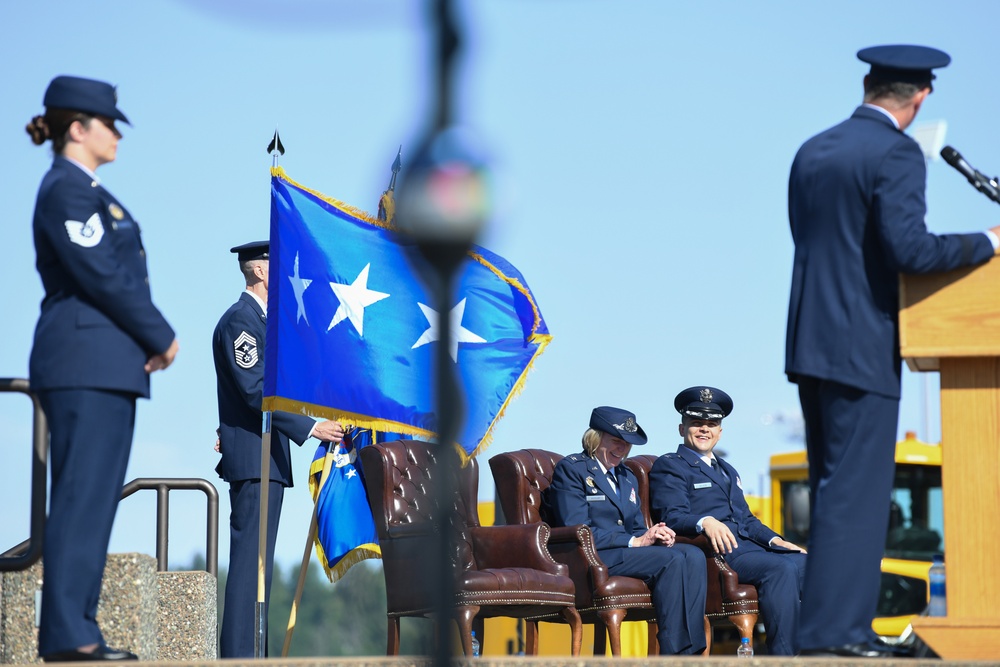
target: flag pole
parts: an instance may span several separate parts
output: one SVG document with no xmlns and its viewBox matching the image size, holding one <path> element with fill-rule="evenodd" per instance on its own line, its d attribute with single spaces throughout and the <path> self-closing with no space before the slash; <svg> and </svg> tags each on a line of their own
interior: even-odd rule
<svg viewBox="0 0 1000 667">
<path fill-rule="evenodd" d="M 263 414 L 263 426 L 261 453 L 261 477 L 259 521 L 257 600 L 255 606 L 255 617 L 254 658 L 265 658 L 266 650 L 267 622 L 266 601 L 266 570 L 268 510 L 270 475 L 271 413 L 266 410 Z"/>
<path fill-rule="evenodd" d="M 297 618 L 297 611 L 304 588 L 305 581 L 313 545 L 315 541 L 318 528 L 318 503 L 321 492 L 332 470 L 334 458 L 333 450 L 337 445 L 333 443 L 327 443 L 327 449 L 323 462 L 323 467 L 314 502 L 314 507 L 305 546 L 296 589 L 292 604 L 281 656 L 287 657 Z"/>
<path fill-rule="evenodd" d="M 271 422 L 271 411 L 264 411 L 261 446 L 260 504 L 258 530 L 258 565 L 257 598 L 254 610 L 254 658 L 262 658 L 266 656 L 267 638 L 266 582 L 268 510 L 270 477 Z M 284 155 L 284 150 L 276 128 L 272 140 L 267 148 L 267 152 L 272 155 L 272 166 L 277 167 L 279 154 Z"/>
</svg>

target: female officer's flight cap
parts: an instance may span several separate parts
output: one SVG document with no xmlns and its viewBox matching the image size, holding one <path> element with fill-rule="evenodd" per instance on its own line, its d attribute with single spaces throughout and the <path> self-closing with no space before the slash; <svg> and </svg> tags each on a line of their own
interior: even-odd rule
<svg viewBox="0 0 1000 667">
<path fill-rule="evenodd" d="M 919 84 L 928 83 L 936 77 L 931 70 L 946 67 L 951 61 L 949 54 L 934 48 L 915 45 L 885 45 L 865 48 L 857 52 L 857 57 L 864 62 L 871 64 L 870 76 L 885 81 Z"/>
<path fill-rule="evenodd" d="M 269 241 L 257 241 L 244 244 L 231 248 L 230 252 L 238 254 L 238 262 L 265 259 L 269 259 Z"/>
<path fill-rule="evenodd" d="M 675 408 L 681 415 L 697 419 L 715 420 L 720 421 L 731 413 L 733 406 L 733 402 L 730 396 L 720 389 L 706 386 L 696 386 L 681 391 L 675 398 L 674 404 Z"/>
<path fill-rule="evenodd" d="M 69 109 L 99 116 L 104 116 L 130 124 L 127 118 L 116 106 L 117 96 L 115 87 L 105 82 L 73 76 L 57 76 L 50 83 L 45 93 L 43 103 L 45 107 Z"/>
<path fill-rule="evenodd" d="M 647 441 L 646 435 L 642 428 L 637 424 L 634 413 L 625 410 L 607 406 L 602 406 L 593 409 L 590 421 L 590 428 L 610 434 L 634 445 L 644 445 Z"/>
</svg>

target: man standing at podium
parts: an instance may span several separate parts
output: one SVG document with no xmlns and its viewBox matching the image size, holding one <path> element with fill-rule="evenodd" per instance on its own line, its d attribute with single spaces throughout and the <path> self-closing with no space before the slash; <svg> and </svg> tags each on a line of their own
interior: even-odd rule
<svg viewBox="0 0 1000 667">
<path fill-rule="evenodd" d="M 808 561 L 798 636 L 802 654 L 868 657 L 892 656 L 889 647 L 878 643 L 872 629 L 880 583 L 880 565 L 887 529 L 900 394 L 901 361 L 898 343 L 898 274 L 942 272 L 987 261 L 997 251 L 1000 225 L 984 233 L 934 235 L 925 228 L 925 161 L 919 145 L 903 132 L 913 121 L 932 89 L 933 69 L 948 66 L 951 57 L 939 50 L 922 46 L 896 45 L 864 48 L 856 56 L 872 66 L 864 81 L 864 100 L 850 118 L 806 141 L 795 156 L 789 180 L 789 218 L 795 249 L 787 331 L 785 373 L 798 387 L 805 424 L 812 503 Z"/>
</svg>

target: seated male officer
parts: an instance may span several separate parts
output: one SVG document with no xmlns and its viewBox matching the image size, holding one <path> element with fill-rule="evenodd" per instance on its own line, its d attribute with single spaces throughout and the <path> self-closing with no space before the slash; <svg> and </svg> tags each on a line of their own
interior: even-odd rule
<svg viewBox="0 0 1000 667">
<path fill-rule="evenodd" d="M 722 390 L 701 386 L 688 388 L 677 395 L 673 404 L 681 415 L 679 432 L 683 440 L 676 453 L 669 453 L 657 459 L 650 473 L 650 500 L 652 517 L 673 527 L 681 535 L 692 537 L 703 532 L 718 553 L 724 554 L 729 565 L 738 575 L 741 582 L 756 585 L 767 636 L 767 649 L 771 655 L 792 655 L 796 653 L 795 640 L 806 561 L 805 552 L 760 522 L 750 511 L 743 494 L 740 476 L 732 466 L 716 456 L 713 451 L 721 436 L 721 420 L 733 410 L 733 400 Z"/>
<path fill-rule="evenodd" d="M 610 575 L 640 578 L 649 584 L 658 622 L 658 641 L 661 655 L 702 653 L 706 647 L 704 616 L 707 582 L 705 558 L 700 549 L 686 544 L 675 544 L 675 532 L 661 522 L 647 529 L 639 504 L 636 478 L 623 463 L 633 444 L 643 445 L 648 441 L 632 412 L 612 407 L 598 407 L 593 410 L 589 428 L 583 435 L 584 452 L 567 456 L 558 463 L 553 474 L 553 481 L 543 497 L 557 526 L 570 526 L 584 524 L 590 527 L 595 546 Z"/>
</svg>

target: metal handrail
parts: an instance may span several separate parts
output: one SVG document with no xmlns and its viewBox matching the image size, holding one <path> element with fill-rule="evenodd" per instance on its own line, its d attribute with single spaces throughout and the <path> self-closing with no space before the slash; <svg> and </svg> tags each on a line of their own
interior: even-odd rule
<svg viewBox="0 0 1000 667">
<path fill-rule="evenodd" d="M 28 539 L 0 554 L 0 572 L 23 570 L 30 567 L 41 558 L 46 515 L 48 432 L 47 422 L 38 398 L 30 391 L 28 379 L 0 378 L 0 393 L 18 392 L 27 395 L 33 402 L 33 445 L 30 530 Z M 122 500 L 140 490 L 153 489 L 157 491 L 156 551 L 158 571 L 168 571 L 169 490 L 201 490 L 207 495 L 206 542 L 206 570 L 213 576 L 218 577 L 219 498 L 217 489 L 209 481 L 199 478 L 138 478 L 124 485 L 121 496 Z"/>
<path fill-rule="evenodd" d="M 33 402 L 33 421 L 32 434 L 33 452 L 31 468 L 30 528 L 29 539 L 16 547 L 0 555 L 0 571 L 13 571 L 27 569 L 41 558 L 46 514 L 48 431 L 47 422 L 38 398 L 30 390 L 28 379 L 18 378 L 0 378 L 0 393 L 23 393 Z"/>
<path fill-rule="evenodd" d="M 157 572 L 168 571 L 169 490 L 201 490 L 207 495 L 206 540 L 206 571 L 213 576 L 218 577 L 218 544 L 219 502 L 218 491 L 209 481 L 199 478 L 136 478 L 123 487 L 121 501 L 138 491 L 152 489 L 157 490 L 157 512 L 156 543 Z M 0 561 L 23 553 L 31 545 L 31 540 L 26 540 L 0 555 Z M 39 558 L 36 556 L 22 568 L 8 568 L 11 569 L 26 569 Z"/>
<path fill-rule="evenodd" d="M 121 498 L 125 499 L 140 490 L 154 489 L 157 493 L 156 554 L 158 571 L 168 571 L 168 563 L 169 490 L 202 490 L 207 497 L 206 536 L 206 570 L 213 576 L 218 577 L 218 541 L 219 519 L 219 498 L 217 489 L 207 480 L 199 478 L 138 478 L 124 485 Z"/>
</svg>

